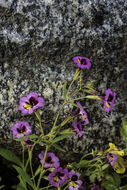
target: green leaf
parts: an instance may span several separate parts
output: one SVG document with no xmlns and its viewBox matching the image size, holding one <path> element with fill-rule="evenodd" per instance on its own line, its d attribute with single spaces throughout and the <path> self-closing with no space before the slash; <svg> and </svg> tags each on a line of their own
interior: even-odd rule
<svg viewBox="0 0 127 190">
<path fill-rule="evenodd" d="M 5 185 L 1 185 L 3 186 L 0 186 L 0 188 L 1 190 L 4 186 L 5 188 Z"/>
<path fill-rule="evenodd" d="M 71 135 L 69 134 L 65 134 L 67 135 L 62 135 L 55 138 L 52 142 L 52 144 L 53 144 L 62 140 L 68 137 L 69 136 Z"/>
<path fill-rule="evenodd" d="M 73 80 L 76 80 L 80 73 L 81 72 L 79 68 L 76 70 L 76 72 L 74 76 Z"/>
<path fill-rule="evenodd" d="M 90 99 L 93 99 L 100 100 L 100 97 L 96 95 L 89 95 L 84 98 Z"/>
<path fill-rule="evenodd" d="M 116 173 L 115 172 L 113 173 L 112 174 L 114 181 L 115 184 L 118 188 L 120 186 L 121 180 L 120 176 Z"/>
<path fill-rule="evenodd" d="M 94 91 L 83 89 L 84 92 L 91 94 L 93 91 L 94 93 Z"/>
<path fill-rule="evenodd" d="M 90 80 L 92 81 L 87 82 L 86 87 L 90 89 L 91 87 L 92 89 L 95 82 L 95 80 Z"/>
<path fill-rule="evenodd" d="M 38 138 L 38 136 L 34 134 L 30 135 L 26 135 L 20 138 L 14 140 L 18 141 L 22 141 L 28 137 L 30 138 L 30 140 Z"/>
<path fill-rule="evenodd" d="M 122 120 L 122 127 L 120 131 L 121 133 L 121 135 L 124 141 L 127 142 L 127 121 L 126 120 Z"/>
<path fill-rule="evenodd" d="M 16 190 L 25 190 L 27 189 L 23 187 L 21 183 L 19 183 Z"/>
<path fill-rule="evenodd" d="M 100 185 L 106 189 L 104 190 L 117 190 L 116 186 L 113 186 L 115 185 L 107 182 L 104 182 Z"/>
<path fill-rule="evenodd" d="M 67 82 L 65 81 L 63 88 L 63 94 L 64 100 L 66 97 L 67 91 L 66 86 L 67 88 Z"/>
<path fill-rule="evenodd" d="M 120 190 L 127 190 L 127 185 L 123 185 L 125 186 L 120 186 Z"/>
<path fill-rule="evenodd" d="M 86 108 L 88 107 L 80 106 L 78 105 L 70 102 L 68 103 L 78 108 Z"/>
<path fill-rule="evenodd" d="M 102 170 L 104 170 L 108 168 L 109 166 L 109 164 L 105 164 L 102 166 Z"/>
<path fill-rule="evenodd" d="M 62 152 L 67 152 L 65 150 L 58 145 L 56 144 L 52 144 L 52 146 Z"/>
<path fill-rule="evenodd" d="M 69 128 L 64 130 L 63 129 L 60 133 L 61 135 L 65 134 L 63 135 L 68 134 L 72 134 L 72 130 Z"/>
<path fill-rule="evenodd" d="M 2 149 L 1 147 L 0 151 L 0 155 L 6 159 L 22 167 L 23 166 L 20 160 L 12 151 L 6 149 Z"/>
<path fill-rule="evenodd" d="M 73 118 L 72 116 L 69 116 L 58 126 L 62 127 L 63 126 Z"/>
<path fill-rule="evenodd" d="M 33 183 L 29 175 L 21 168 L 15 165 L 13 165 L 13 166 L 21 177 L 22 177 L 23 181 L 27 183 L 32 187 L 34 187 Z"/>
<path fill-rule="evenodd" d="M 38 120 L 40 121 L 41 119 L 39 112 L 37 110 L 35 111 L 34 112 Z"/>
<path fill-rule="evenodd" d="M 91 182 L 94 182 L 96 177 L 96 176 L 95 172 L 94 174 L 90 175 L 89 179 L 90 179 Z"/>
<path fill-rule="evenodd" d="M 87 160 L 81 160 L 77 165 L 76 167 L 79 168 L 86 168 L 88 165 L 89 161 Z"/>
<path fill-rule="evenodd" d="M 36 177 L 41 171 L 41 165 L 39 165 L 39 166 L 35 172 L 34 177 Z"/>
</svg>

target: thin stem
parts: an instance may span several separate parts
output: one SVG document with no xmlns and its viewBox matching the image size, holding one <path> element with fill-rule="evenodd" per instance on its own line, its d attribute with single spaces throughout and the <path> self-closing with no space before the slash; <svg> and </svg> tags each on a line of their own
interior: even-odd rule
<svg viewBox="0 0 127 190">
<path fill-rule="evenodd" d="M 85 95 L 84 97 L 76 98 L 69 101 L 68 102 L 68 103 L 71 102 L 82 99 L 85 99 L 86 97 Z"/>
<path fill-rule="evenodd" d="M 26 185 L 20 176 L 18 176 L 18 177 L 20 181 L 20 182 L 26 190 L 27 190 Z"/>
<path fill-rule="evenodd" d="M 23 169 L 25 169 L 24 166 L 24 142 L 21 141 L 22 149 L 22 157 Z"/>
<path fill-rule="evenodd" d="M 82 70 L 80 73 L 80 91 L 82 88 Z"/>
<path fill-rule="evenodd" d="M 30 150 L 28 150 L 29 157 L 30 163 L 30 165 L 32 177 L 34 184 L 34 188 L 36 188 L 36 184 L 35 181 L 33 177 L 34 177 L 32 165 L 32 151 Z"/>
<path fill-rule="evenodd" d="M 80 91 L 82 89 L 79 89 L 75 91 L 70 95 L 70 97 L 74 95 Z"/>
<path fill-rule="evenodd" d="M 51 185 L 49 185 L 49 186 L 38 189 L 41 190 L 45 190 L 53 186 Z"/>
<path fill-rule="evenodd" d="M 44 132 L 42 127 L 41 118 L 39 112 L 37 110 L 35 111 L 34 112 L 36 116 L 39 121 L 39 126 L 43 136 L 44 136 Z"/>
<path fill-rule="evenodd" d="M 29 161 L 29 157 L 28 157 L 25 167 L 25 172 L 26 170 L 28 165 L 30 160 Z"/>
<path fill-rule="evenodd" d="M 51 134 L 50 139 L 51 142 L 52 134 L 54 131 L 54 129 L 56 125 L 57 121 L 61 111 L 62 111 L 63 108 L 66 103 L 65 101 L 64 103 L 61 107 L 57 115 L 52 128 L 50 134 Z"/>
<path fill-rule="evenodd" d="M 46 157 L 48 150 L 49 146 L 46 146 L 46 148 L 43 160 L 42 164 L 41 171 L 38 181 L 37 186 L 37 190 L 39 190 L 39 187 L 41 179 L 43 174 L 43 170 Z"/>
<path fill-rule="evenodd" d="M 79 67 L 76 71 L 76 72 L 70 85 L 67 91 L 66 97 L 68 97 L 68 95 L 74 82 L 77 78 L 80 72 Z"/>
</svg>

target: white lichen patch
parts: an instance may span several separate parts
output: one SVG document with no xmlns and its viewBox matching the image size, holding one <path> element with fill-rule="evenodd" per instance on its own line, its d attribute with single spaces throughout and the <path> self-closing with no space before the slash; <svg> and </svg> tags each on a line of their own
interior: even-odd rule
<svg viewBox="0 0 127 190">
<path fill-rule="evenodd" d="M 43 92 L 43 96 L 46 98 L 51 97 L 53 94 L 53 90 L 48 87 L 44 89 Z"/>
</svg>

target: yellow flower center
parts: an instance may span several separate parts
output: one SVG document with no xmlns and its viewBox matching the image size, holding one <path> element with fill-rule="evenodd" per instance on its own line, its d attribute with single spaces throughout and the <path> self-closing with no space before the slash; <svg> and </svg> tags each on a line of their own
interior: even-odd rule
<svg viewBox="0 0 127 190">
<path fill-rule="evenodd" d="M 106 102 L 106 107 L 109 108 L 109 104 L 110 103 Z"/>
<path fill-rule="evenodd" d="M 58 176 L 55 176 L 54 179 L 54 181 L 59 182 L 59 180 Z"/>
<path fill-rule="evenodd" d="M 24 108 L 28 110 L 29 109 L 33 106 L 30 106 L 32 105 L 26 104 L 25 103 Z"/>
<path fill-rule="evenodd" d="M 110 155 L 109 158 L 112 163 L 113 158 L 111 156 Z"/>
<path fill-rule="evenodd" d="M 77 59 L 80 64 L 81 64 L 81 61 L 78 59 Z"/>
<path fill-rule="evenodd" d="M 71 181 L 71 186 L 75 188 L 76 188 L 76 183 L 73 181 Z"/>
<path fill-rule="evenodd" d="M 85 115 L 81 116 L 85 119 L 86 119 L 86 116 Z"/>
</svg>

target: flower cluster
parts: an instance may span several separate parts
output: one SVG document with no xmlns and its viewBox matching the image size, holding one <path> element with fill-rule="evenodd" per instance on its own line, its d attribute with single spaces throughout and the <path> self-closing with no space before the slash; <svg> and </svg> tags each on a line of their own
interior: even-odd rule
<svg viewBox="0 0 127 190">
<path fill-rule="evenodd" d="M 44 167 L 45 168 L 55 168 L 52 170 L 54 171 L 49 174 L 48 179 L 53 186 L 57 187 L 65 183 L 66 182 L 70 183 L 69 184 L 69 190 L 77 190 L 81 187 L 82 183 L 82 180 L 81 182 L 79 173 L 75 173 L 75 172 L 73 169 L 70 173 L 66 168 L 64 169 L 60 167 L 59 158 L 55 156 L 55 154 L 51 152 L 48 152 L 46 156 Z M 42 165 L 43 162 L 44 160 L 44 154 L 46 154 L 42 151 L 38 156 Z"/>
<path fill-rule="evenodd" d="M 43 131 L 41 119 L 39 114 L 38 109 L 44 107 L 44 99 L 39 96 L 37 92 L 32 92 L 25 96 L 20 98 L 18 110 L 23 114 L 30 114 L 34 113 L 39 121 L 36 126 L 39 130 L 40 128 L 41 135 L 34 141 L 31 140 L 31 136 L 32 128 L 28 122 L 22 121 L 18 122 L 12 126 L 12 130 L 13 134 L 16 138 L 21 138 L 19 141 L 23 139 L 22 145 L 28 147 L 29 157 L 28 161 L 23 169 L 27 170 L 26 169 L 30 162 L 31 171 L 32 175 L 32 179 L 36 188 L 36 180 L 34 179 L 40 171 L 40 176 L 37 185 L 37 190 L 39 187 L 40 181 L 44 173 L 48 173 L 48 179 L 51 185 L 55 187 L 62 187 L 69 188 L 69 190 L 75 190 L 82 189 L 86 190 L 84 181 L 82 179 L 85 175 L 81 173 L 83 171 L 76 167 L 75 169 L 66 167 L 65 168 L 61 168 L 59 159 L 53 152 L 49 152 L 49 147 L 53 144 L 52 141 L 57 139 L 59 141 L 58 135 L 63 132 L 61 128 L 70 120 L 74 119 L 73 124 L 73 130 L 70 129 L 69 134 L 73 132 L 72 131 L 77 133 L 80 138 L 83 134 L 83 125 L 89 125 L 89 113 L 85 111 L 84 107 L 82 106 L 80 102 L 73 102 L 78 101 L 85 98 L 96 99 L 103 102 L 105 112 L 109 113 L 112 109 L 114 107 L 114 103 L 116 98 L 116 93 L 112 91 L 109 87 L 105 92 L 105 96 L 98 96 L 95 90 L 86 86 L 88 88 L 82 87 L 82 73 L 81 73 L 83 69 L 90 69 L 91 63 L 89 59 L 85 57 L 77 56 L 72 59 L 76 64 L 78 68 L 76 71 L 75 77 L 69 87 L 77 78 L 80 74 L 80 89 L 77 90 L 69 96 L 69 92 L 70 88 L 68 88 L 67 93 L 65 96 L 65 100 L 57 116 L 52 129 L 49 133 L 45 135 L 44 131 Z M 119 150 L 113 143 L 108 143 L 110 148 L 106 151 L 104 153 L 106 160 L 110 163 L 109 165 L 118 173 L 124 173 L 127 167 L 124 157 L 124 150 Z M 32 157 L 31 153 L 34 147 L 37 143 L 42 146 L 46 147 L 46 152 L 42 151 L 38 156 L 40 160 L 41 166 L 37 170 L 34 177 L 31 161 Z M 57 126 L 58 121 L 57 120 L 62 109 L 65 103 L 66 105 L 69 101 L 73 101 L 72 106 L 73 104 L 77 107 L 74 114 L 68 117 L 61 123 Z M 70 100 L 71 96 L 75 95 L 80 91 L 89 93 L 92 95 L 85 96 L 81 98 Z M 95 179 L 89 186 L 92 190 L 101 190 L 100 182 L 99 184 Z M 94 162 L 94 168 L 97 166 Z M 55 144 L 58 149 L 59 145 Z M 56 132 L 59 127 L 58 133 Z M 74 121 L 77 119 L 79 121 Z M 99 170 L 100 173 L 100 165 Z M 24 156 L 23 154 L 23 160 Z M 96 174 L 95 177 L 96 180 Z M 24 164 L 24 159 L 23 163 Z"/>
</svg>

